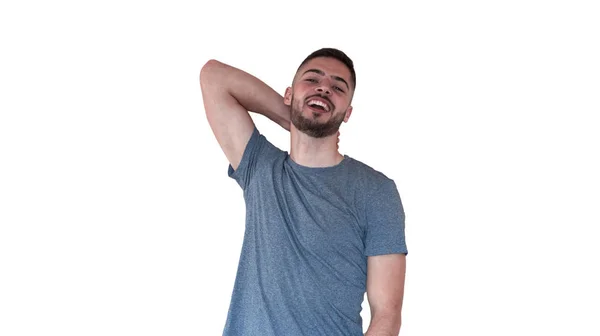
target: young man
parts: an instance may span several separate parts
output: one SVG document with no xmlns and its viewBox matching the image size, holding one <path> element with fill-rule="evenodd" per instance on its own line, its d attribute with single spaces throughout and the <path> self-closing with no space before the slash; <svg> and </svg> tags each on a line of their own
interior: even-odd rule
<svg viewBox="0 0 600 336">
<path fill-rule="evenodd" d="M 228 173 L 242 188 L 246 205 L 246 227 L 239 265 L 223 336 L 317 336 L 345 336 L 362 335 L 361 305 L 366 291 L 371 311 L 371 321 L 366 335 L 381 336 L 399 335 L 407 253 L 404 232 L 404 210 L 394 181 L 363 163 L 339 152 L 337 146 L 339 128 L 342 122 L 347 122 L 352 112 L 351 104 L 356 84 L 356 77 L 352 61 L 340 50 L 325 47 L 309 55 L 297 70 L 291 85 L 282 96 L 255 77 L 241 70 L 214 60 L 208 61 L 201 70 L 200 82 L 207 119 L 229 162 Z M 262 114 L 291 132 L 290 154 L 277 148 L 261 134 L 252 121 L 248 111 Z"/>
</svg>

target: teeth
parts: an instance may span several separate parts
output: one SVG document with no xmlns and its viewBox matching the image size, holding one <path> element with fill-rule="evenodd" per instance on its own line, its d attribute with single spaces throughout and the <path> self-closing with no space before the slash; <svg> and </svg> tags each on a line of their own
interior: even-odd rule
<svg viewBox="0 0 600 336">
<path fill-rule="evenodd" d="M 324 103 L 318 100 L 311 100 L 307 103 L 310 105 L 317 105 L 321 106 L 327 111 L 329 111 L 329 107 Z"/>
</svg>

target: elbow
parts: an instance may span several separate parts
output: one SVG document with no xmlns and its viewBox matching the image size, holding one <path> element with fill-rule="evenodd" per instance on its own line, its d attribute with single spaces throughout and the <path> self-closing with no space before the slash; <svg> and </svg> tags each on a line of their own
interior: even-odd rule
<svg viewBox="0 0 600 336">
<path fill-rule="evenodd" d="M 393 311 L 379 312 L 372 312 L 371 323 L 368 331 L 366 336 L 375 335 L 398 335 L 400 331 L 402 322 L 402 317 L 401 313 L 397 310 L 391 310 Z"/>
<path fill-rule="evenodd" d="M 211 80 L 212 75 L 217 69 L 223 65 L 224 64 L 214 59 L 210 59 L 202 66 L 199 77 L 201 83 L 206 83 Z"/>
<path fill-rule="evenodd" d="M 213 59 L 210 59 L 202 66 L 200 74 L 210 71 L 222 63 L 217 60 Z"/>
</svg>

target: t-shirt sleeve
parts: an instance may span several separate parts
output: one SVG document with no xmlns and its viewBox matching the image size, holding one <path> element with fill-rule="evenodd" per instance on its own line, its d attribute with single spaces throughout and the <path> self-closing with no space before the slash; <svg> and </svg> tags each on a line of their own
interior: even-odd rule
<svg viewBox="0 0 600 336">
<path fill-rule="evenodd" d="M 401 199 L 394 180 L 387 180 L 384 184 L 377 189 L 366 201 L 366 216 L 365 255 L 368 256 L 397 253 L 408 254 L 405 238 L 405 214 Z"/>
<path fill-rule="evenodd" d="M 244 191 L 255 174 L 261 153 L 263 150 L 267 141 L 265 137 L 261 134 L 255 126 L 252 134 L 244 150 L 241 161 L 236 170 L 234 170 L 230 163 L 228 167 L 228 176 L 237 182 Z"/>
</svg>

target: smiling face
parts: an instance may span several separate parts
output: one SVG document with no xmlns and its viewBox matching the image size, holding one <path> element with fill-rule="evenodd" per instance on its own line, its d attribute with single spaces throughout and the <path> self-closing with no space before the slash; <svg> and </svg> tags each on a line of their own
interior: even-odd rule
<svg viewBox="0 0 600 336">
<path fill-rule="evenodd" d="M 285 104 L 291 106 L 291 121 L 298 130 L 312 137 L 320 138 L 336 134 L 342 122 L 347 122 L 352 111 L 351 102 L 354 91 L 349 69 L 341 62 L 336 59 L 328 57 L 317 57 L 309 61 L 298 70 L 291 88 L 287 88 L 284 99 Z"/>
</svg>

